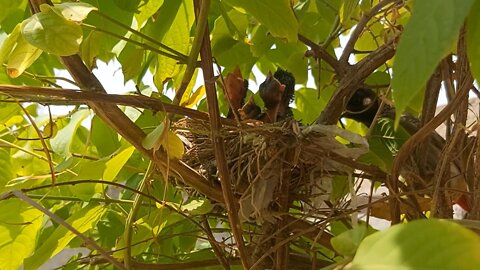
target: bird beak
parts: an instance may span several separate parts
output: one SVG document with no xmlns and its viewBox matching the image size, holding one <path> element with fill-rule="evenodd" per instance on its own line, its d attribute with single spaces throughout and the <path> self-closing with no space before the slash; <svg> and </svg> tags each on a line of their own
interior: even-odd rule
<svg viewBox="0 0 480 270">
<path fill-rule="evenodd" d="M 265 81 L 268 82 L 273 78 L 273 76 L 270 70 L 268 73 Z"/>
</svg>

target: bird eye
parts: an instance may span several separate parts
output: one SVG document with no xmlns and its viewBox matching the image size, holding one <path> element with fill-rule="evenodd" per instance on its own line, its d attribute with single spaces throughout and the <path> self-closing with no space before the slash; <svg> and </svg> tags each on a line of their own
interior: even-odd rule
<svg viewBox="0 0 480 270">
<path fill-rule="evenodd" d="M 373 100 L 369 97 L 367 97 L 363 99 L 363 106 L 367 106 L 371 105 L 372 101 Z"/>
</svg>

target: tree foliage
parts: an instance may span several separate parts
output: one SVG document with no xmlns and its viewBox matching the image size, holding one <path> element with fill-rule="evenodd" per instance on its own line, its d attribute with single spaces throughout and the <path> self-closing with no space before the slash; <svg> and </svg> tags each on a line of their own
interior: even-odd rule
<svg viewBox="0 0 480 270">
<path fill-rule="evenodd" d="M 480 78 L 480 38 L 479 1 L 343 0 L 274 0 L 252 1 L 228 0 L 128 0 L 100 1 L 0 0 L 0 121 L 0 269 L 35 269 L 66 248 L 86 247 L 89 252 L 71 258 L 62 268 L 151 269 L 459 269 L 480 269 L 480 239 L 474 231 L 479 229 L 480 216 L 477 123 L 468 122 L 469 93 L 479 94 L 474 82 Z M 348 104 L 360 89 L 373 89 L 381 108 L 396 108 L 395 114 L 380 110 L 370 127 L 346 117 Z M 272 116 L 266 98 L 272 82 L 278 81 L 279 96 L 288 91 L 288 83 L 274 73 L 279 69 L 291 75 L 296 84 L 290 117 Z M 137 91 L 116 95 L 92 73 L 100 61 L 119 66 L 125 82 L 135 84 Z M 468 210 L 468 220 L 455 222 L 433 218 L 451 219 L 454 202 Z M 395 226 L 378 233 L 370 224 L 375 217 Z M 448 101 L 445 109 L 434 115 L 442 88 Z M 248 118 L 248 107 L 260 109 L 266 113 Z M 446 121 L 446 134 L 439 135 L 434 129 Z M 367 195 L 359 188 L 370 182 L 372 188 Z M 381 186 L 388 194 L 374 193 Z"/>
</svg>

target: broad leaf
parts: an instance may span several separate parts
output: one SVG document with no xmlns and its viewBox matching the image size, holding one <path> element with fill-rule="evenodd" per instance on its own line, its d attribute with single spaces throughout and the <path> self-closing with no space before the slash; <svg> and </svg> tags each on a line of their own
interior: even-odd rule
<svg viewBox="0 0 480 270">
<path fill-rule="evenodd" d="M 147 149 L 155 149 L 155 150 L 159 149 L 162 139 L 165 133 L 165 124 L 163 121 L 161 124 L 157 126 L 154 130 L 147 134 L 147 135 L 142 142 L 142 146 L 146 148 Z"/>
<path fill-rule="evenodd" d="M 296 18 L 290 5 L 292 3 L 288 0 L 275 0 L 253 1 L 231 0 L 227 0 L 225 1 L 238 10 L 250 13 L 261 23 L 267 27 L 273 36 L 287 39 L 290 42 L 297 42 L 298 27 L 298 23 Z"/>
<path fill-rule="evenodd" d="M 106 163 L 105 169 L 103 175 L 103 179 L 106 180 L 111 181 L 115 181 L 116 176 L 117 176 L 120 171 L 124 166 L 133 153 L 135 149 L 132 145 L 116 155 L 108 161 Z"/>
<path fill-rule="evenodd" d="M 331 239 L 331 243 L 335 250 L 341 254 L 347 256 L 353 256 L 357 250 L 358 247 L 365 236 L 367 232 L 367 228 L 364 226 L 358 226 L 358 227 L 346 231 L 335 237 Z"/>
<path fill-rule="evenodd" d="M 95 146 L 100 157 L 105 157 L 115 152 L 120 146 L 118 135 L 112 128 L 105 124 L 103 120 L 97 116 L 94 116 L 92 121 L 91 134 L 91 141 Z"/>
<path fill-rule="evenodd" d="M 183 157 L 184 151 L 185 151 L 183 142 L 180 139 L 176 133 L 169 131 L 167 135 L 163 137 L 162 144 L 163 148 L 166 150 L 167 154 L 170 159 L 180 159 Z"/>
<path fill-rule="evenodd" d="M 65 157 L 70 154 L 70 148 L 72 145 L 73 139 L 75 135 L 78 128 L 83 120 L 90 114 L 89 110 L 80 110 L 74 113 L 70 121 L 63 129 L 59 130 L 56 136 L 50 140 L 51 146 L 53 151 Z"/>
<path fill-rule="evenodd" d="M 76 22 L 69 21 L 52 11 L 38 12 L 23 22 L 22 25 L 22 34 L 29 43 L 49 53 L 61 56 L 73 55 L 79 51 L 79 47 L 83 37 L 82 29 Z"/>
<path fill-rule="evenodd" d="M 36 238 L 43 221 L 43 214 L 37 210 L 23 202 L 13 199 L 0 202 L 0 269 L 19 269 L 23 263 L 24 259 L 31 255 L 35 247 Z"/>
<path fill-rule="evenodd" d="M 473 232 L 455 223 L 442 220 L 419 220 L 408 223 L 396 225 L 385 231 L 379 232 L 369 236 L 361 243 L 355 256 L 351 264 L 344 269 L 354 269 L 358 270 L 363 269 L 419 269 L 432 270 L 436 269 L 453 270 L 459 269 L 466 270 L 470 270 L 480 269 L 480 237 Z"/>
<path fill-rule="evenodd" d="M 24 270 L 35 270 L 46 261 L 53 256 L 65 248 L 76 236 L 74 233 L 62 226 L 58 226 L 55 230 L 48 238 L 45 242 L 41 243 L 39 248 L 35 251 L 34 255 L 25 260 Z M 81 233 L 84 233 L 93 228 L 98 221 L 105 212 L 106 210 L 105 206 L 101 205 L 94 205 L 90 204 L 72 215 L 65 221 Z"/>
<path fill-rule="evenodd" d="M 47 4 L 41 4 L 40 8 L 42 12 L 47 12 L 52 10 L 59 15 L 70 21 L 79 22 L 83 21 L 88 15 L 92 11 L 97 9 L 97 8 L 87 3 L 75 2 L 69 2 L 67 3 L 62 3 L 51 6 Z"/>
<path fill-rule="evenodd" d="M 7 65 L 7 72 L 10 77 L 15 78 L 19 76 L 38 59 L 42 52 L 43 51 L 33 46 L 26 41 L 20 33 L 21 31 L 21 24 L 18 24 L 2 44 L 2 46 L 0 49 L 0 63 L 3 63 L 8 60 Z"/>
<path fill-rule="evenodd" d="M 393 77 L 392 81 L 393 95 L 397 111 L 396 123 L 398 123 L 400 116 L 405 110 L 414 97 L 424 88 L 427 81 L 441 59 L 449 53 L 452 46 L 457 37 L 466 17 L 469 12 L 474 0 L 455 1 L 449 0 L 438 0 L 434 1 L 415 1 L 414 3 L 412 16 L 406 26 L 399 43 L 397 53 L 393 67 Z"/>
</svg>

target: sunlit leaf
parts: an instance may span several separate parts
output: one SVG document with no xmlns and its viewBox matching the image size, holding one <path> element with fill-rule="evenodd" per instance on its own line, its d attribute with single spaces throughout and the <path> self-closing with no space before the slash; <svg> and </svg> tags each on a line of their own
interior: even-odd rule
<svg viewBox="0 0 480 270">
<path fill-rule="evenodd" d="M 15 46 L 18 41 L 21 31 L 21 24 L 17 24 L 17 25 L 14 29 L 8 36 L 8 37 L 4 39 L 0 48 L 0 63 L 2 63 L 3 64 L 11 53 Z"/>
<path fill-rule="evenodd" d="M 102 157 L 108 156 L 116 151 L 120 146 L 119 137 L 118 139 L 118 134 L 99 117 L 96 116 L 92 118 L 91 139 L 92 143 L 96 146 L 98 154 Z"/>
<path fill-rule="evenodd" d="M 103 179 L 106 180 L 110 181 L 114 181 L 116 177 L 133 153 L 135 149 L 133 146 L 132 146 L 122 151 L 106 162 L 106 166 L 103 175 Z"/>
<path fill-rule="evenodd" d="M 170 47 L 184 54 L 188 55 L 191 44 L 186 40 L 190 40 L 190 31 L 194 21 L 193 4 L 191 1 L 182 0 L 180 6 L 171 4 L 167 6 L 170 10 L 176 14 L 171 25 L 161 41 L 165 45 Z M 158 89 L 163 89 L 163 84 L 172 78 L 177 90 L 182 80 L 185 69 L 185 65 L 179 65 L 177 60 L 165 56 L 159 55 L 157 59 L 157 67 L 154 76 L 154 82 Z M 190 84 L 192 88 L 194 82 Z M 195 77 L 191 80 L 195 81 Z"/>
<path fill-rule="evenodd" d="M 183 143 L 178 136 L 178 135 L 170 131 L 169 130 L 167 135 L 163 137 L 162 144 L 163 147 L 166 151 L 170 159 L 181 159 L 183 156 L 185 149 L 185 147 Z"/>
<path fill-rule="evenodd" d="M 19 269 L 23 263 L 23 260 L 31 255 L 34 250 L 38 232 L 43 222 L 43 214 L 38 210 L 22 202 L 15 199 L 6 200 L 1 202 L 0 207 L 0 269 Z"/>
<path fill-rule="evenodd" d="M 55 230 L 48 238 L 45 242 L 41 243 L 33 255 L 25 260 L 24 269 L 27 270 L 35 270 L 47 260 L 65 248 L 76 235 L 62 226 L 58 226 Z M 93 228 L 98 221 L 107 209 L 102 205 L 97 205 L 89 204 L 89 205 L 74 213 L 67 219 L 65 221 L 81 233 L 84 233 Z"/>
<path fill-rule="evenodd" d="M 180 105 L 188 108 L 191 108 L 199 102 L 201 98 L 203 98 L 205 94 L 205 86 L 203 85 L 199 86 L 196 91 L 183 103 Z"/>
<path fill-rule="evenodd" d="M 38 48 L 50 53 L 61 56 L 73 55 L 79 51 L 79 47 L 83 37 L 82 29 L 76 22 L 69 21 L 52 11 L 48 11 L 46 12 L 40 12 L 33 15 L 22 23 L 22 34 L 28 42 Z"/>
<path fill-rule="evenodd" d="M 157 11 L 163 4 L 165 0 L 159 0 L 153 1 L 155 0 L 151 0 L 138 7 L 138 12 L 134 15 L 140 27 L 144 24 L 145 20 L 146 21 L 154 15 Z"/>
<path fill-rule="evenodd" d="M 341 254 L 347 256 L 353 256 L 361 242 L 366 235 L 368 229 L 364 226 L 359 226 L 344 232 L 337 236 L 331 239 L 332 246 Z"/>
<path fill-rule="evenodd" d="M 455 41 L 474 0 L 455 1 L 449 0 L 438 0 L 436 1 L 415 1 L 414 3 L 412 16 L 406 26 L 399 43 L 397 53 L 393 67 L 393 77 L 392 81 L 393 95 L 396 106 L 397 114 L 396 124 L 399 118 L 413 98 L 424 88 L 428 79 L 435 69 L 440 60 L 448 54 L 450 49 Z"/>
<path fill-rule="evenodd" d="M 79 22 L 83 21 L 88 15 L 92 11 L 97 9 L 97 8 L 87 3 L 77 2 L 70 2 L 64 3 L 57 4 L 53 6 L 46 4 L 39 5 L 42 12 L 47 12 L 50 10 L 52 10 L 59 15 L 70 21 Z"/>
<path fill-rule="evenodd" d="M 298 27 L 298 23 L 296 18 L 290 5 L 290 0 L 276 0 L 254 1 L 228 0 L 226 2 L 239 10 L 247 12 L 253 15 L 258 21 L 266 26 L 274 37 L 286 38 L 290 42 L 297 42 Z"/>
<path fill-rule="evenodd" d="M 350 17 L 358 4 L 358 0 L 343 0 L 343 3 L 340 10 L 340 19 L 343 24 L 344 24 L 350 20 L 351 19 Z"/>
<path fill-rule="evenodd" d="M 152 132 L 148 133 L 144 140 L 142 142 L 142 146 L 146 148 L 147 149 L 158 149 L 160 146 L 161 139 L 165 134 L 165 125 L 163 121 L 162 123 L 155 128 Z"/>
<path fill-rule="evenodd" d="M 45 126 L 43 130 L 43 136 L 47 138 L 49 138 L 53 137 L 57 134 L 58 130 L 58 128 L 55 122 L 48 122 Z"/>
<path fill-rule="evenodd" d="M 83 120 L 90 114 L 89 110 L 79 110 L 73 114 L 71 119 L 67 126 L 58 131 L 56 136 L 50 140 L 51 146 L 53 151 L 65 157 L 70 154 L 70 148 L 77 129 L 80 125 Z"/>
<path fill-rule="evenodd" d="M 39 58 L 43 51 L 33 46 L 24 39 L 23 36 L 18 33 L 21 27 L 17 26 L 11 34 L 6 40 L 3 44 L 0 53 L 0 60 L 5 61 L 8 57 L 7 66 L 7 72 L 10 77 L 15 78 L 19 76 Z"/>
<path fill-rule="evenodd" d="M 186 204 L 181 206 L 181 210 L 189 213 L 193 215 L 200 215 L 209 213 L 212 209 L 212 204 L 207 200 L 193 200 Z"/>
<path fill-rule="evenodd" d="M 453 270 L 460 269 L 469 270 L 480 269 L 480 237 L 473 232 L 455 223 L 442 220 L 418 220 L 409 223 L 396 225 L 385 231 L 375 233 L 369 236 L 361 243 L 355 256 L 351 264 L 344 269 L 438 269 Z"/>
<path fill-rule="evenodd" d="M 22 1 L 20 0 L 2 0 L 0 2 L 0 6 L 2 7 L 0 10 L 0 24 L 5 19 L 22 4 Z"/>
<path fill-rule="evenodd" d="M 14 177 L 14 172 L 11 163 L 10 155 L 11 155 L 9 150 L 5 148 L 0 148 L 0 185 L 1 187 L 5 186 L 8 182 L 10 180 Z"/>
</svg>

